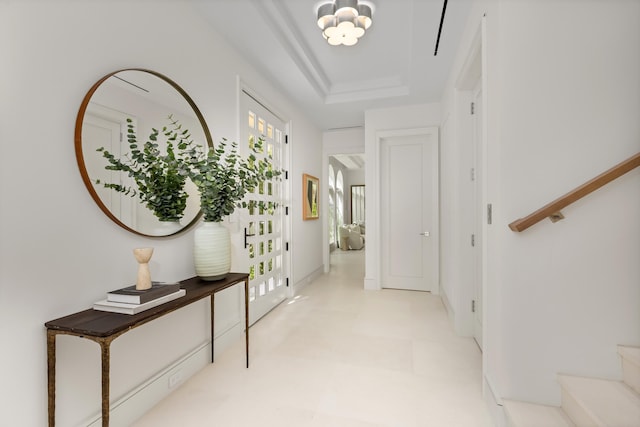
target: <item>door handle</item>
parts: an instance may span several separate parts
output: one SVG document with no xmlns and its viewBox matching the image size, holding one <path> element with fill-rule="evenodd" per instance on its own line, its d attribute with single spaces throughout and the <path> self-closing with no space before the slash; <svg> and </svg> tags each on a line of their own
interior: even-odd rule
<svg viewBox="0 0 640 427">
<path fill-rule="evenodd" d="M 248 239 L 246 238 L 251 237 L 256 235 L 254 234 L 250 234 L 249 235 L 248 230 L 245 226 L 244 231 L 244 248 L 246 249 L 248 246 Z"/>
<path fill-rule="evenodd" d="M 419 234 L 422 236 L 428 237 L 430 236 L 430 232 L 426 231 Z"/>
</svg>

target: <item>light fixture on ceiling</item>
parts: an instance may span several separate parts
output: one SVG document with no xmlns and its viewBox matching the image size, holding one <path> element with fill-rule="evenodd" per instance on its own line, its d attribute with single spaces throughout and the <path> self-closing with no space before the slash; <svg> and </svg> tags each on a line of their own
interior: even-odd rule
<svg viewBox="0 0 640 427">
<path fill-rule="evenodd" d="M 358 0 L 336 0 L 330 3 L 326 3 L 321 5 L 318 10 L 318 25 L 322 31 L 323 37 L 327 40 L 330 45 L 338 45 L 342 44 L 348 46 L 355 45 L 372 23 L 372 10 L 369 5 L 360 3 Z"/>
</svg>

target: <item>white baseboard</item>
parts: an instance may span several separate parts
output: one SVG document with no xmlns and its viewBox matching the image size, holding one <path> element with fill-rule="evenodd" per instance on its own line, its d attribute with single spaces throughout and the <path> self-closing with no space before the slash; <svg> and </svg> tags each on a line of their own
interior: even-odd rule
<svg viewBox="0 0 640 427">
<path fill-rule="evenodd" d="M 312 282 L 324 274 L 324 264 L 311 273 L 301 279 L 295 283 L 293 285 L 290 296 L 295 296 L 299 291 Z"/>
<path fill-rule="evenodd" d="M 483 380 L 483 396 L 491 416 L 495 423 L 496 427 L 507 427 L 508 425 L 501 397 L 497 394 L 492 382 L 487 375 L 484 375 Z"/>
<path fill-rule="evenodd" d="M 223 352 L 239 339 L 244 339 L 244 326 L 245 322 L 243 317 L 240 321 L 235 323 L 223 331 L 219 331 L 215 336 L 214 355 L 216 357 Z M 242 314 L 244 317 L 244 305 L 242 308 Z"/>
<path fill-rule="evenodd" d="M 377 280 L 375 279 L 365 278 L 364 281 L 364 289 L 367 290 L 381 290 L 381 288 Z"/>
<path fill-rule="evenodd" d="M 446 292 L 441 292 L 440 295 L 442 301 L 449 318 L 450 322 L 454 325 L 455 325 L 455 313 L 451 305 Z"/>
<path fill-rule="evenodd" d="M 110 427 L 124 427 L 130 425 L 166 397 L 185 381 L 210 363 L 211 353 L 211 346 L 209 341 L 201 345 L 147 381 L 128 393 L 110 406 Z M 98 427 L 102 425 L 102 418 L 100 413 L 81 425 L 89 427 Z"/>
</svg>

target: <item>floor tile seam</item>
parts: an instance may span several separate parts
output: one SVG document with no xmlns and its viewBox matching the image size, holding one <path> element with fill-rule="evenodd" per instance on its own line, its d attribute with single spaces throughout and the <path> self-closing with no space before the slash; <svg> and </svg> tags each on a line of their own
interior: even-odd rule
<svg viewBox="0 0 640 427">
<path fill-rule="evenodd" d="M 328 413 L 335 417 L 347 419 L 352 419 L 377 426 L 386 427 L 417 427 L 418 424 L 412 422 L 420 415 L 413 410 L 420 406 L 413 404 L 410 409 L 404 408 L 406 410 L 395 410 L 399 414 L 388 413 L 383 415 L 385 419 L 381 424 L 380 416 L 372 416 L 371 413 L 380 408 L 387 408 L 387 406 L 381 405 L 374 406 L 370 409 L 365 409 L 361 412 L 354 414 L 354 408 L 347 409 L 338 407 L 334 408 L 330 411 L 321 405 L 319 412 L 324 413 Z M 323 405 L 327 405 L 328 398 L 320 401 Z M 394 406 L 389 405 L 388 408 L 393 411 Z M 401 422 L 398 418 L 403 418 Z"/>
<path fill-rule="evenodd" d="M 324 313 L 335 313 L 351 315 L 358 315 L 362 310 L 351 309 L 350 311 L 342 306 L 338 307 L 339 306 L 330 307 L 325 306 L 310 310 L 307 318 L 313 318 Z"/>
<path fill-rule="evenodd" d="M 385 375 L 402 376 L 403 380 L 410 381 L 417 380 L 419 376 L 414 373 L 413 371 L 405 369 L 394 369 L 375 365 L 355 364 L 345 360 L 340 360 L 333 363 L 333 369 L 339 372 L 344 369 L 352 370 L 360 370 L 372 373 L 377 373 Z"/>
</svg>

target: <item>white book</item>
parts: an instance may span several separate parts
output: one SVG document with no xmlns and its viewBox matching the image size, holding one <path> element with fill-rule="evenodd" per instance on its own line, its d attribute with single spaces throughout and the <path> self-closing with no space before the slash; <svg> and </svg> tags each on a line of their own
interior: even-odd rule
<svg viewBox="0 0 640 427">
<path fill-rule="evenodd" d="M 186 294 L 186 289 L 181 289 L 175 292 L 142 304 L 138 304 L 124 303 L 109 301 L 106 299 L 94 303 L 93 308 L 95 310 L 127 314 L 133 315 L 181 297 Z"/>
</svg>

